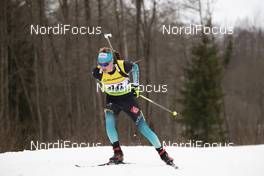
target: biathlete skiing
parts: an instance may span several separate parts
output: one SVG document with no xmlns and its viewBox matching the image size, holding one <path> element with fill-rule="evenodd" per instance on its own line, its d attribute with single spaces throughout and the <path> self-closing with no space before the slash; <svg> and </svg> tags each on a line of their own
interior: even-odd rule
<svg viewBox="0 0 264 176">
<path fill-rule="evenodd" d="M 104 47 L 99 50 L 97 61 L 97 66 L 93 70 L 93 75 L 101 84 L 101 88 L 104 93 L 106 93 L 106 106 L 104 110 L 106 131 L 109 139 L 113 148 L 114 155 L 109 160 L 109 164 L 118 164 L 123 163 L 124 156 L 119 142 L 118 134 L 116 128 L 116 118 L 121 111 L 124 111 L 134 122 L 138 130 L 155 148 L 157 152 L 160 157 L 166 164 L 171 165 L 175 165 L 172 158 L 168 154 L 165 150 L 156 134 L 153 131 L 146 122 L 142 111 L 136 99 L 139 97 L 139 68 L 138 64 L 127 61 L 121 59 L 119 53 L 111 48 Z M 130 81 L 130 74 L 132 78 L 132 81 Z"/>
</svg>

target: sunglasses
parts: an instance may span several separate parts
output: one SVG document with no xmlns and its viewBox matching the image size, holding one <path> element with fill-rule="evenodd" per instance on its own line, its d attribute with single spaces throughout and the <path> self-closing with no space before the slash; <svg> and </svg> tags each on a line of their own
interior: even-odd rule
<svg viewBox="0 0 264 176">
<path fill-rule="evenodd" d="M 109 62 L 105 63 L 98 63 L 99 65 L 103 67 L 106 67 L 111 63 Z"/>
</svg>

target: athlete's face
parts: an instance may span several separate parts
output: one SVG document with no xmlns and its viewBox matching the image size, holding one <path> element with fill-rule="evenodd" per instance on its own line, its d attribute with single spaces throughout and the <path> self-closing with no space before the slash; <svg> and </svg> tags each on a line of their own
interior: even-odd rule
<svg viewBox="0 0 264 176">
<path fill-rule="evenodd" d="M 109 62 L 107 66 L 102 66 L 101 65 L 103 72 L 107 72 L 107 73 L 112 71 L 113 69 L 113 61 L 112 61 L 110 62 Z"/>
</svg>

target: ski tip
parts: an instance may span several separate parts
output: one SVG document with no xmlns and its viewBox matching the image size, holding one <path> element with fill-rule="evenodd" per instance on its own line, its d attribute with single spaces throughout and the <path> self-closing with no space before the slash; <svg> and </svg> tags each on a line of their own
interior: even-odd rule
<svg viewBox="0 0 264 176">
<path fill-rule="evenodd" d="M 178 166 L 174 163 L 173 162 L 171 163 L 166 164 L 168 165 L 174 168 L 174 169 L 178 169 Z"/>
<path fill-rule="evenodd" d="M 171 165 L 174 169 L 178 169 L 180 168 L 176 165 L 175 164 Z"/>
<path fill-rule="evenodd" d="M 177 166 L 173 166 L 174 169 L 179 169 L 179 167 Z"/>
</svg>

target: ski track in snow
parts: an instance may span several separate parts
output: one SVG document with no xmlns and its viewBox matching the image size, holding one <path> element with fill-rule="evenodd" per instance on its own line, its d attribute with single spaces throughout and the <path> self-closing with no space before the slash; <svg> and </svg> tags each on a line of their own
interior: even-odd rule
<svg viewBox="0 0 264 176">
<path fill-rule="evenodd" d="M 142 146 L 132 147 L 121 146 L 125 156 L 124 161 L 132 164 L 104 166 L 96 166 L 94 165 L 105 163 L 112 155 L 112 149 L 110 146 L 102 147 L 55 149 L 33 151 L 9 152 L 0 154 L 0 176 L 87 176 L 138 176 L 142 175 L 159 176 L 230 176 L 264 176 L 264 145 L 253 145 L 251 146 L 227 147 L 203 148 L 166 147 L 167 152 L 173 157 L 176 165 L 178 165 L 179 169 L 175 169 L 162 162 L 154 148 L 149 146 Z M 81 168 L 75 167 L 76 164 L 86 166 Z"/>
</svg>

